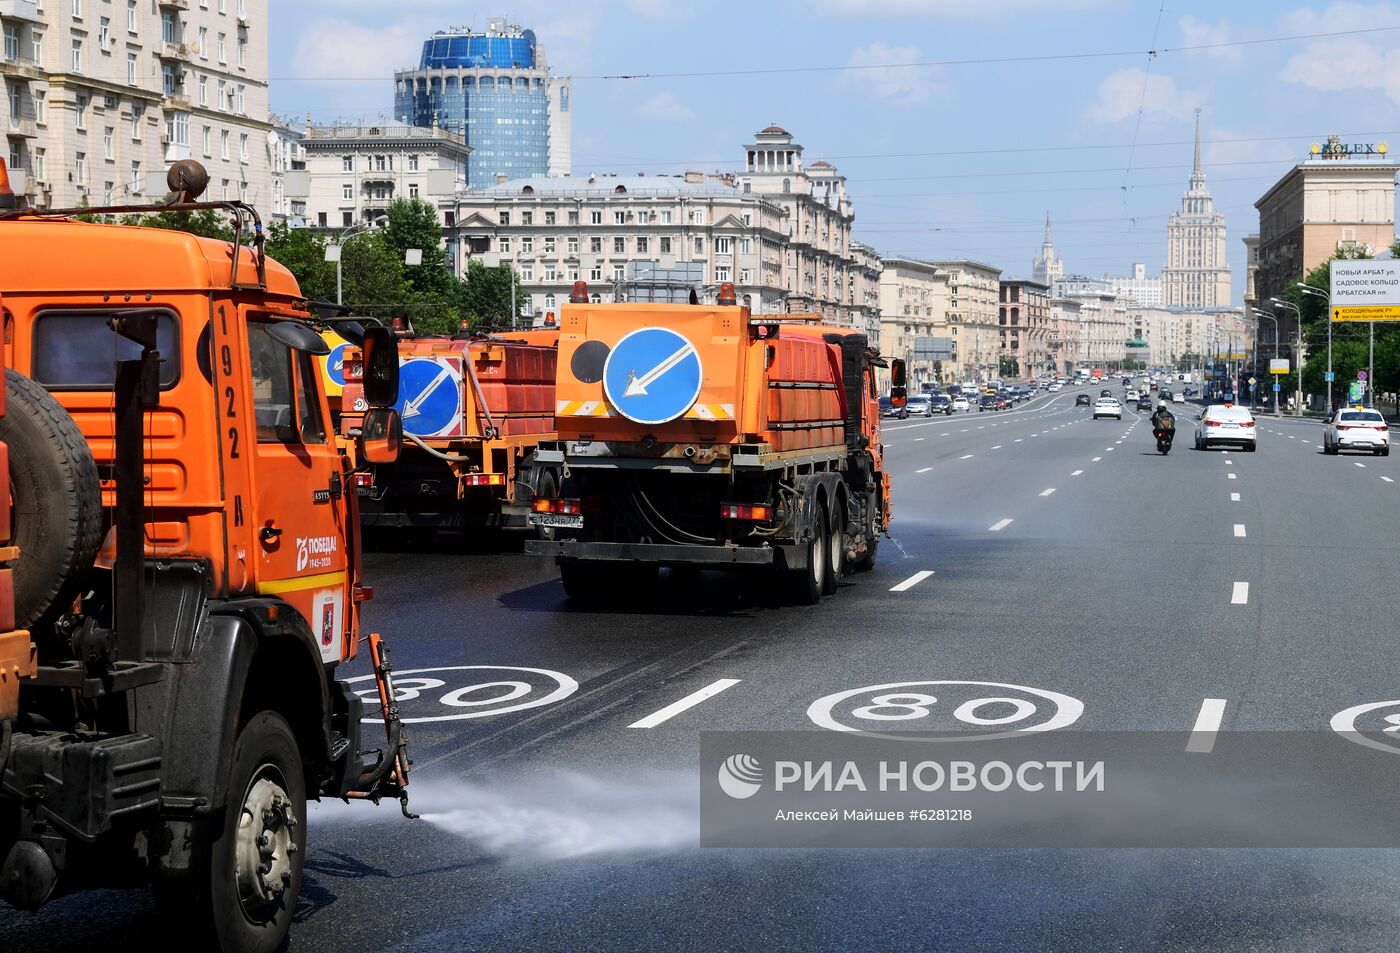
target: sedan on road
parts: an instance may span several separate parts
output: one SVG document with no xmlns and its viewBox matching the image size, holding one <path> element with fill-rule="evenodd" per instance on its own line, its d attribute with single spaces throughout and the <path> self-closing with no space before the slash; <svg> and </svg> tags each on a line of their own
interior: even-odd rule
<svg viewBox="0 0 1400 953">
<path fill-rule="evenodd" d="M 903 407 L 894 407 L 891 398 L 887 396 L 883 396 L 879 398 L 881 417 L 902 419 L 908 416 L 908 411 L 907 406 Z"/>
<path fill-rule="evenodd" d="M 1389 456 L 1389 434 L 1388 425 L 1383 415 L 1379 411 L 1369 408 L 1353 407 L 1339 409 L 1325 424 L 1323 449 L 1326 454 L 1335 455 L 1344 450 L 1366 450 L 1376 455 Z"/>
<path fill-rule="evenodd" d="M 926 395 L 913 395 L 908 398 L 906 408 L 908 416 L 917 416 L 930 417 L 933 415 L 933 411 L 930 398 Z"/>
<path fill-rule="evenodd" d="M 949 415 L 953 412 L 954 406 L 954 401 L 944 394 L 939 394 L 931 396 L 930 401 L 933 414 Z"/>
<path fill-rule="evenodd" d="M 990 410 L 995 411 L 1001 409 L 1004 405 L 1003 400 L 995 395 L 988 394 L 981 397 L 978 406 L 978 411 L 981 412 Z"/>
<path fill-rule="evenodd" d="M 1122 405 L 1113 397 L 1102 397 L 1094 404 L 1093 415 L 1094 419 L 1111 417 L 1120 420 L 1122 419 Z"/>
<path fill-rule="evenodd" d="M 960 395 L 952 399 L 953 410 L 960 412 L 967 412 L 971 410 L 971 403 L 967 397 Z"/>
<path fill-rule="evenodd" d="M 1126 391 L 1124 401 L 1126 403 L 1132 403 L 1138 401 L 1141 395 L 1139 393 L 1136 389 L 1130 389 Z"/>
<path fill-rule="evenodd" d="M 1201 450 L 1220 445 L 1233 445 L 1250 452 L 1257 450 L 1257 430 L 1254 419 L 1248 409 L 1231 404 L 1212 404 L 1199 416 L 1195 436 L 1196 449 Z"/>
<path fill-rule="evenodd" d="M 1086 393 L 1081 393 L 1076 396 L 1075 405 L 1078 406 L 1090 406 L 1092 402 L 1090 395 Z"/>
</svg>

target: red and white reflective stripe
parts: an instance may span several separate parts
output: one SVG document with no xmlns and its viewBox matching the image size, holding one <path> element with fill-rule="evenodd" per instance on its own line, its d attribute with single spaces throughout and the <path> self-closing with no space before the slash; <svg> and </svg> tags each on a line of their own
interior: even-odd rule
<svg viewBox="0 0 1400 953">
<path fill-rule="evenodd" d="M 463 479 L 466 486 L 476 487 L 477 486 L 501 486 L 505 484 L 505 474 L 467 474 Z"/>
<path fill-rule="evenodd" d="M 772 518 L 772 507 L 764 505 L 722 503 L 720 507 L 721 518 L 730 519 L 765 521 Z"/>
</svg>

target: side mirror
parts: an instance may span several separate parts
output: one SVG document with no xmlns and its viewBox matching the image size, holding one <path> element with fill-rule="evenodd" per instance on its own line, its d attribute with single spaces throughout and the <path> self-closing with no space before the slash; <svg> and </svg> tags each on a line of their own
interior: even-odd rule
<svg viewBox="0 0 1400 953">
<path fill-rule="evenodd" d="M 402 423 L 398 412 L 391 407 L 374 407 L 366 412 L 361 425 L 360 446 L 360 457 L 366 462 L 377 465 L 394 463 L 398 458 L 403 438 Z"/>
<path fill-rule="evenodd" d="M 363 384 L 366 403 L 373 408 L 391 407 L 396 404 L 399 396 L 399 372 L 398 339 L 388 328 L 375 327 L 366 330 L 364 334 L 363 357 Z"/>
<path fill-rule="evenodd" d="M 896 408 L 902 408 L 906 406 L 907 402 L 906 373 L 905 362 L 901 359 L 894 359 L 890 361 L 891 379 L 891 405 Z"/>
</svg>

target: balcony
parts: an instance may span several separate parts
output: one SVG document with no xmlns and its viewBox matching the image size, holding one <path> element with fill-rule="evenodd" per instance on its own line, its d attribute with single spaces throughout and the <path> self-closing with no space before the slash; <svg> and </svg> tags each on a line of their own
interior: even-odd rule
<svg viewBox="0 0 1400 953">
<path fill-rule="evenodd" d="M 0 76 L 27 81 L 41 81 L 47 78 L 47 74 L 32 59 L 20 58 L 0 60 Z"/>
<path fill-rule="evenodd" d="M 187 11 L 190 9 L 190 5 L 189 0 L 158 0 L 158 8 L 165 9 Z"/>
<path fill-rule="evenodd" d="M 37 130 L 35 120 L 31 118 L 19 118 L 12 116 L 9 119 L 6 135 L 10 137 L 37 139 Z"/>
<path fill-rule="evenodd" d="M 164 60 L 180 62 L 190 62 L 192 58 L 191 48 L 186 43 L 164 42 L 159 51 L 158 56 Z"/>
<path fill-rule="evenodd" d="M 193 108 L 193 104 L 189 97 L 187 87 L 183 84 L 176 84 L 170 89 L 166 91 L 162 99 L 162 109 L 169 110 L 189 111 Z"/>
<path fill-rule="evenodd" d="M 22 20 L 34 23 L 43 23 L 36 0 L 0 0 L 0 18 Z"/>
</svg>

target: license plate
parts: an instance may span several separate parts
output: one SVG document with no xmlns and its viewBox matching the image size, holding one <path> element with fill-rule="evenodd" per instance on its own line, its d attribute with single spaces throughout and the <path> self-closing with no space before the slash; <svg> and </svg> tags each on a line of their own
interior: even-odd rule
<svg viewBox="0 0 1400 953">
<path fill-rule="evenodd" d="M 530 513 L 530 524 L 538 526 L 577 529 L 583 527 L 583 516 L 578 514 L 550 514 Z"/>
<path fill-rule="evenodd" d="M 1225 429 L 1238 429 L 1238 424 L 1232 423 L 1225 423 L 1221 425 Z"/>
</svg>

